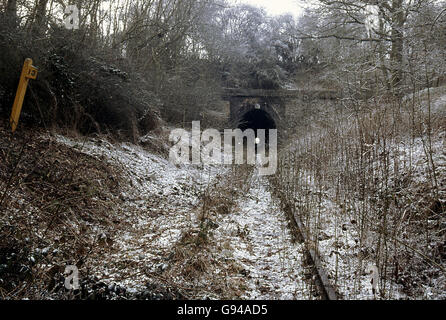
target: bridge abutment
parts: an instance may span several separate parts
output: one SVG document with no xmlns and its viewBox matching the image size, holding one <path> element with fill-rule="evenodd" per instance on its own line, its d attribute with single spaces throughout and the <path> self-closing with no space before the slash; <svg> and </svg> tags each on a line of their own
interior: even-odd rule
<svg viewBox="0 0 446 320">
<path fill-rule="evenodd" d="M 337 92 L 329 90 L 271 90 L 249 89 L 225 89 L 223 99 L 229 102 L 229 122 L 231 127 L 245 129 L 249 128 L 256 129 L 278 129 L 278 135 L 279 139 L 288 135 L 288 131 L 302 124 L 302 119 L 308 119 L 311 114 L 317 110 L 322 109 L 328 102 L 336 100 L 340 96 Z"/>
</svg>

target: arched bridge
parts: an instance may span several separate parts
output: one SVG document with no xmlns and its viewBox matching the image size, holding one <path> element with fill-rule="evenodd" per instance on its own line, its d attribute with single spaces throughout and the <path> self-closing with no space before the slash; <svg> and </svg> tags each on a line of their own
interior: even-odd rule
<svg viewBox="0 0 446 320">
<path fill-rule="evenodd" d="M 225 88 L 222 95 L 223 100 L 229 101 L 229 116 L 232 126 L 244 129 L 251 128 L 255 130 L 260 129 L 272 129 L 285 127 L 290 117 L 297 114 L 300 110 L 296 110 L 296 105 L 303 106 L 310 104 L 320 103 L 323 101 L 338 99 L 340 96 L 338 92 L 333 90 L 287 90 L 283 89 L 273 90 L 251 89 Z"/>
</svg>

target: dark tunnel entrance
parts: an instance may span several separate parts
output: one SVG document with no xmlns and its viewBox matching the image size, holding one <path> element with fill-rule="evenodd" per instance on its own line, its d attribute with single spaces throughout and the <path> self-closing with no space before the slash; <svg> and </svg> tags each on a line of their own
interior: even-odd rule
<svg viewBox="0 0 446 320">
<path fill-rule="evenodd" d="M 242 116 L 238 126 L 238 128 L 242 130 L 251 129 L 255 130 L 255 135 L 257 138 L 257 129 L 265 129 L 266 131 L 265 135 L 266 141 L 264 142 L 268 143 L 269 139 L 268 129 L 277 129 L 276 124 L 274 120 L 269 113 L 263 110 L 259 109 L 254 109 L 247 112 Z"/>
</svg>

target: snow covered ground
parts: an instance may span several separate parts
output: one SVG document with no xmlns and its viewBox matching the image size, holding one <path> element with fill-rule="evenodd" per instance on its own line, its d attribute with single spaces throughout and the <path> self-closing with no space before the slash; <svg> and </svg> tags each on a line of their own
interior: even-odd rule
<svg viewBox="0 0 446 320">
<path fill-rule="evenodd" d="M 251 299 L 310 299 L 307 284 L 304 280 L 304 270 L 302 265 L 304 245 L 297 243 L 293 243 L 286 216 L 272 198 L 266 178 L 254 174 L 249 192 L 238 201 L 238 210 L 224 217 L 221 221 L 220 228 L 216 230 L 216 241 L 227 241 L 232 250 L 227 253 L 229 259 L 234 259 L 244 268 L 247 280 L 247 289 L 242 298 Z"/>
<path fill-rule="evenodd" d="M 409 101 L 411 103 L 413 98 L 416 103 L 421 103 L 426 107 L 428 94 L 430 98 L 431 102 L 431 114 L 438 116 L 446 116 L 446 86 L 440 86 L 442 87 L 428 88 L 421 90 L 415 94 L 409 94 L 403 97 L 403 102 Z M 428 109 L 425 107 L 425 111 Z"/>
<path fill-rule="evenodd" d="M 55 139 L 60 143 L 65 144 L 113 165 L 120 167 L 127 178 L 127 185 L 121 185 L 121 194 L 122 204 L 117 210 L 118 214 L 125 217 L 126 224 L 118 230 L 116 234 L 103 236 L 112 238 L 113 244 L 112 254 L 99 261 L 91 261 L 96 265 L 95 274 L 98 278 L 108 282 L 112 282 L 125 287 L 129 290 L 139 290 L 144 288 L 146 283 L 150 278 L 149 274 L 165 267 L 165 259 L 172 251 L 172 245 L 179 240 L 182 232 L 197 223 L 194 208 L 199 202 L 199 195 L 208 183 L 219 173 L 224 171 L 225 167 L 201 167 L 185 166 L 177 167 L 162 157 L 151 153 L 141 147 L 126 143 L 115 145 L 100 139 L 90 139 L 86 141 L 79 141 L 58 135 Z"/>
<path fill-rule="evenodd" d="M 192 297 L 199 298 L 239 297 L 249 299 L 312 299 L 316 297 L 313 293 L 308 268 L 304 263 L 304 245 L 293 241 L 288 225 L 287 218 L 270 192 L 271 186 L 267 179 L 258 175 L 255 169 L 246 183 L 250 188 L 237 191 L 236 205 L 232 206 L 229 212 L 219 213 L 217 209 L 207 218 L 217 227 L 209 232 L 209 237 L 200 257 L 190 258 L 198 253 L 183 243 L 186 235 L 199 233 L 201 226 L 200 215 L 203 205 L 203 197 L 210 188 L 228 178 L 229 168 L 217 165 L 207 166 L 176 166 L 160 156 L 149 152 L 141 147 L 126 143 L 115 144 L 99 139 L 78 140 L 56 135 L 57 141 L 122 169 L 127 182 L 120 186 L 122 204 L 116 208 L 116 213 L 126 221 L 113 235 L 103 234 L 104 238 L 114 240 L 102 258 L 95 257 L 91 262 L 95 275 L 104 281 L 122 286 L 131 291 L 144 290 L 147 283 L 155 280 L 185 287 L 200 287 Z M 314 180 L 303 172 L 301 183 L 315 200 L 311 208 L 313 218 L 307 221 L 311 236 L 321 256 L 323 267 L 343 299 L 374 299 L 368 270 L 375 264 L 368 249 L 376 247 L 367 236 L 361 240 L 358 218 L 351 213 L 361 211 L 361 203 L 337 203 L 331 189 L 315 190 Z M 424 182 L 429 172 L 428 161 L 425 155 L 426 142 L 417 137 L 413 142 L 396 144 L 390 148 L 393 158 L 398 158 L 403 170 L 412 172 L 413 181 Z M 433 143 L 433 159 L 440 175 L 444 177 L 444 137 L 440 135 Z M 180 271 L 188 266 L 184 263 L 205 263 L 201 271 L 207 275 L 190 281 Z M 389 299 L 403 299 L 409 297 L 403 291 L 400 284 L 388 280 L 385 287 Z M 440 297 L 444 278 L 438 278 L 435 284 L 426 287 L 425 297 Z M 231 293 L 219 292 L 220 288 L 216 289 L 210 278 L 229 284 Z M 187 257 L 182 264 L 176 261 L 180 246 Z M 300 207 L 302 199 L 296 198 L 296 207 Z M 388 169 L 393 172 L 393 161 Z"/>
<path fill-rule="evenodd" d="M 444 214 L 429 210 L 429 222 L 420 222 L 416 217 L 422 216 L 425 221 L 426 207 L 430 205 L 428 191 L 433 178 L 428 136 L 413 138 L 403 136 L 387 146 L 389 160 L 388 169 L 389 174 L 387 182 L 377 174 L 373 187 L 378 195 L 382 194 L 391 186 L 397 185 L 404 177 L 406 185 L 397 193 L 399 207 L 390 204 L 392 218 L 399 217 L 398 227 L 395 233 L 398 237 L 392 245 L 392 255 L 398 255 L 399 263 L 404 263 L 408 256 L 413 260 L 408 264 L 395 267 L 395 263 L 386 266 L 387 270 L 398 270 L 393 273 L 387 271 L 387 279 L 378 279 L 385 299 L 442 299 L 445 295 L 445 276 L 435 264 L 435 260 L 441 262 L 442 253 L 438 253 L 435 248 L 443 248 L 444 238 L 444 228 L 438 227 L 444 224 Z M 371 227 L 365 231 L 361 231 L 361 212 L 379 212 L 379 208 L 374 202 L 354 197 L 352 193 L 343 198 L 337 192 L 333 184 L 316 183 L 315 173 L 307 169 L 302 169 L 298 175 L 299 191 L 294 199 L 297 211 L 310 231 L 310 237 L 320 253 L 323 265 L 331 281 L 344 299 L 374 299 L 371 283 L 370 266 L 376 266 L 376 250 L 380 240 L 379 218 L 371 216 L 365 220 L 365 224 Z M 432 137 L 432 161 L 435 165 L 439 203 L 445 203 L 444 179 L 446 174 L 445 132 L 440 132 Z M 335 172 L 344 172 L 344 158 L 339 157 L 339 161 L 335 160 L 323 173 L 329 175 Z M 376 159 L 369 165 L 375 173 L 382 169 L 382 160 Z M 426 248 L 425 233 L 425 223 L 429 223 L 429 251 L 425 252 Z M 384 150 L 377 144 L 368 146 L 377 149 L 377 154 L 383 154 Z M 297 139 L 296 145 L 303 143 Z M 287 171 L 290 176 L 295 172 Z"/>
<path fill-rule="evenodd" d="M 103 251 L 103 257 L 93 257 L 90 262 L 95 275 L 102 281 L 124 287 L 129 291 L 142 291 L 148 282 L 159 280 L 178 285 L 191 285 L 182 283 L 181 270 L 174 269 L 176 262 L 172 260 L 182 243 L 184 235 L 191 230 L 198 230 L 200 225 L 199 216 L 200 203 L 205 189 L 219 181 L 228 169 L 222 166 L 175 166 L 167 160 L 140 147 L 125 143 L 115 145 L 100 139 L 77 140 L 58 135 L 57 141 L 120 168 L 127 178 L 127 183 L 121 186 L 122 205 L 115 211 L 126 221 L 113 235 L 103 234 L 104 238 L 111 239 L 113 244 L 108 249 Z M 225 282 L 233 280 L 238 283 L 245 283 L 238 297 L 254 299 L 304 299 L 313 298 L 308 282 L 304 278 L 306 269 L 302 266 L 303 248 L 301 244 L 293 243 L 285 215 L 271 196 L 267 180 L 254 172 L 250 179 L 251 187 L 237 201 L 231 212 L 212 216 L 218 226 L 214 231 L 206 249 L 210 252 L 205 258 L 216 262 L 206 269 L 210 276 Z M 203 277 L 195 282 L 201 286 L 207 277 Z M 210 292 L 207 296 L 218 298 L 220 294 Z M 234 271 L 227 266 L 237 266 Z M 201 294 L 195 298 L 205 297 Z"/>
</svg>

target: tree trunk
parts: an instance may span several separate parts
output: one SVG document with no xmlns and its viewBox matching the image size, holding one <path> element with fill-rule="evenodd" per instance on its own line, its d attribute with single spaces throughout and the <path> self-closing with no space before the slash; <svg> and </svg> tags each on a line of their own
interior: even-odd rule
<svg viewBox="0 0 446 320">
<path fill-rule="evenodd" d="M 391 43 L 392 43 L 390 56 L 391 64 L 391 80 L 392 86 L 396 94 L 399 95 L 401 94 L 401 88 L 403 77 L 403 28 L 405 21 L 405 16 L 403 8 L 403 0 L 392 0 L 392 5 L 391 20 L 392 24 L 391 29 Z"/>
<path fill-rule="evenodd" d="M 7 20 L 8 20 L 15 26 L 17 26 L 17 0 L 8 0 L 6 4 L 5 16 Z"/>
<path fill-rule="evenodd" d="M 385 57 L 386 55 L 386 49 L 383 43 L 384 42 L 379 42 L 379 57 L 381 65 L 381 69 L 383 74 L 384 80 L 384 82 L 389 93 L 392 89 L 391 79 L 390 79 Z M 384 13 L 380 7 L 379 18 L 379 32 L 383 35 L 385 31 L 384 26 Z"/>
<path fill-rule="evenodd" d="M 6 12 L 9 14 L 15 15 L 16 17 L 17 11 L 17 0 L 8 0 L 6 4 Z"/>
<path fill-rule="evenodd" d="M 36 14 L 34 23 L 34 27 L 40 32 L 44 32 L 46 28 L 45 23 L 46 25 L 46 9 L 48 1 L 49 0 L 39 0 L 37 4 L 36 10 Z"/>
<path fill-rule="evenodd" d="M 46 9 L 48 1 L 49 0 L 39 0 L 37 7 L 36 14 L 36 22 L 40 24 L 42 24 L 46 19 Z"/>
</svg>

